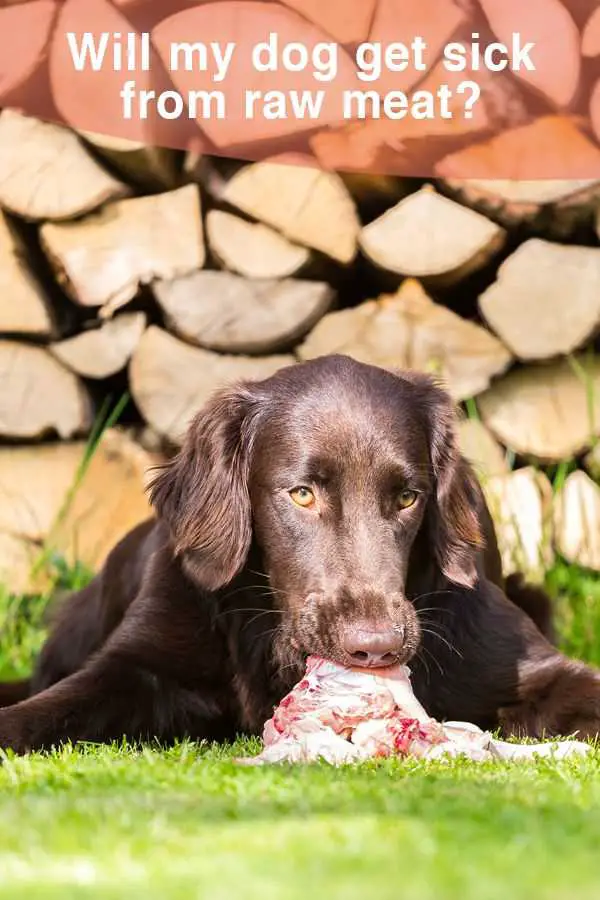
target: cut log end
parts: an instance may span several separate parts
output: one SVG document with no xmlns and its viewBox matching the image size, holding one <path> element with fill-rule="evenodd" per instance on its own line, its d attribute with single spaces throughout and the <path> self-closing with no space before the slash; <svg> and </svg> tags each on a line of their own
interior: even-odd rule
<svg viewBox="0 0 600 900">
<path fill-rule="evenodd" d="M 286 355 L 268 356 L 258 359 L 240 356 L 221 355 L 186 344 L 159 328 L 152 326 L 144 333 L 130 364 L 130 383 L 135 402 L 145 420 L 155 432 L 165 437 L 174 444 L 179 444 L 191 420 L 217 388 L 245 379 L 263 379 L 273 374 L 281 367 L 294 364 L 294 357 Z"/>
<path fill-rule="evenodd" d="M 548 478 L 534 467 L 527 467 L 508 474 L 497 476 L 484 482 L 483 489 L 493 518 L 501 556 L 503 571 L 506 576 L 515 573 L 522 573 L 529 582 L 542 583 L 547 571 L 554 561 L 551 524 L 552 506 L 552 488 Z"/>
<path fill-rule="evenodd" d="M 406 280 L 396 295 L 383 295 L 379 300 L 366 302 L 355 308 L 331 313 L 323 318 L 296 353 L 304 360 L 332 353 L 345 353 L 364 362 L 390 369 L 411 368 L 437 375 L 457 401 L 476 395 L 487 388 L 492 378 L 504 372 L 512 360 L 510 354 L 499 341 L 475 323 L 464 320 L 448 309 L 433 302 L 417 281 Z"/>
<path fill-rule="evenodd" d="M 566 247 L 533 238 L 521 246 L 499 269 L 497 281 L 480 297 L 479 306 L 482 314 L 489 325 L 520 360 L 542 360 L 577 350 L 600 329 L 600 249 L 573 246 Z"/>
<path fill-rule="evenodd" d="M 275 228 L 291 241 L 316 250 L 344 265 L 351 264 L 357 252 L 357 240 L 360 227 L 357 212 L 349 192 L 338 175 L 320 170 L 314 160 L 302 165 L 274 160 L 254 164 L 243 168 L 232 177 L 224 188 L 221 199 L 256 220 Z"/>
<path fill-rule="evenodd" d="M 203 267 L 205 255 L 199 193 L 193 184 L 174 191 L 152 196 L 120 201 L 91 216 L 72 223 L 46 224 L 41 228 L 41 241 L 59 277 L 73 300 L 83 306 L 102 307 L 102 315 L 108 316 L 134 298 L 140 286 L 159 278 L 169 279 L 184 275 Z"/>
<path fill-rule="evenodd" d="M 569 475 L 557 498 L 554 520 L 556 545 L 559 552 L 568 562 L 596 571 L 600 571 L 600 487 L 582 471 L 577 471 Z"/>
<path fill-rule="evenodd" d="M 270 353 L 290 348 L 306 334 L 331 307 L 335 292 L 325 283 L 287 279 L 279 281 L 251 281 L 229 273 L 206 271 L 170 282 L 157 282 L 154 288 L 156 297 L 166 317 L 168 325 L 181 337 L 204 348 L 227 353 L 244 353 L 249 354 Z"/>
<path fill-rule="evenodd" d="M 85 390 L 77 377 L 66 369 L 44 349 L 11 341 L 0 341 L 0 370 L 3 374 L 3 389 L 0 393 L 0 436 L 13 439 L 32 439 L 54 434 L 64 439 L 88 432 L 92 423 L 92 413 L 90 401 Z"/>
<path fill-rule="evenodd" d="M 509 470 L 505 452 L 481 421 L 474 419 L 460 420 L 458 430 L 461 453 L 469 461 L 478 477 L 483 481 L 496 476 L 508 474 Z"/>
<path fill-rule="evenodd" d="M 10 211 L 29 220 L 61 220 L 75 218 L 96 209 L 106 202 L 127 196 L 129 189 L 102 169 L 87 151 L 76 135 L 63 127 L 21 115 L 5 109 L 0 115 L 0 204 Z"/>
<path fill-rule="evenodd" d="M 597 433 L 600 420 L 600 362 L 582 357 L 564 360 L 541 367 L 528 367 L 514 370 L 496 383 L 478 399 L 479 410 L 483 421 L 500 442 L 517 454 L 551 464 L 579 455 L 591 446 Z"/>
<path fill-rule="evenodd" d="M 311 257 L 310 251 L 306 248 L 293 243 L 268 226 L 258 223 L 249 222 L 237 216 L 218 210 L 213 210 L 208 213 L 206 222 L 207 238 L 209 246 L 214 256 L 223 267 L 248 278 L 263 279 L 275 279 L 291 277 L 298 274 L 309 264 Z"/>
<path fill-rule="evenodd" d="M 503 246 L 506 236 L 504 230 L 484 217 L 440 195 L 429 185 L 407 197 L 381 217 L 364 228 L 361 235 L 360 243 L 363 253 L 378 267 L 400 276 L 416 277 L 446 285 L 452 284 L 485 265 Z"/>
<path fill-rule="evenodd" d="M 83 377 L 93 379 L 102 379 L 110 377 L 125 368 L 137 345 L 146 327 L 146 315 L 142 312 L 120 315 L 107 322 L 99 328 L 84 332 L 71 338 L 51 344 L 49 348 L 51 353 L 70 370 Z"/>
<path fill-rule="evenodd" d="M 145 492 L 148 469 L 162 460 L 149 454 L 119 430 L 109 429 L 102 436 L 83 475 L 81 467 L 87 451 L 86 442 L 56 443 L 43 446 L 0 447 L 0 581 L 4 587 L 21 592 L 47 589 L 52 586 L 51 573 L 39 565 L 43 548 L 58 554 L 72 565 L 83 564 L 94 570 L 101 566 L 110 550 L 132 528 L 150 516 L 151 511 Z"/>
</svg>

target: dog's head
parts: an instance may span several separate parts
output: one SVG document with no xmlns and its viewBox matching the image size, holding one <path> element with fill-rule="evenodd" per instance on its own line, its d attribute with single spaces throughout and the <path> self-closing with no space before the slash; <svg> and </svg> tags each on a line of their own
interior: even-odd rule
<svg viewBox="0 0 600 900">
<path fill-rule="evenodd" d="M 468 588 L 476 581 L 476 554 L 481 542 L 474 479 L 458 450 L 453 406 L 447 395 L 427 376 L 410 373 L 396 374 L 337 355 L 284 369 L 265 381 L 245 384 L 219 392 L 193 421 L 179 455 L 159 475 L 152 488 L 152 503 L 169 528 L 175 550 L 189 576 L 209 592 L 225 588 L 244 568 L 252 545 L 257 548 L 272 591 L 273 601 L 281 612 L 280 638 L 301 654 L 315 653 L 346 664 L 383 665 L 410 659 L 419 645 L 419 622 L 407 588 L 417 568 L 432 567 L 448 581 Z"/>
</svg>

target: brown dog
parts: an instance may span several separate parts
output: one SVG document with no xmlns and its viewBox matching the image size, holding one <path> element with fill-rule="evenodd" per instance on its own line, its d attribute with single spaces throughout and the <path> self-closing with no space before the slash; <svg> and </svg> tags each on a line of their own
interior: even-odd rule
<svg viewBox="0 0 600 900">
<path fill-rule="evenodd" d="M 546 604 L 514 581 L 506 598 L 490 519 L 475 479 L 458 451 L 452 403 L 429 378 L 412 373 L 394 374 L 335 355 L 285 369 L 265 381 L 240 385 L 218 393 L 193 421 L 179 455 L 158 475 L 151 492 L 158 519 L 136 528 L 114 549 L 101 573 L 63 606 L 30 685 L 3 686 L 0 699 L 7 703 L 32 695 L 0 711 L 0 746 L 22 752 L 70 740 L 209 738 L 226 740 L 241 732 L 258 733 L 273 707 L 298 678 L 308 653 L 364 666 L 410 661 L 416 695 L 431 714 L 532 735 L 578 732 L 587 737 L 600 731 L 600 673 L 562 657 L 540 631 L 549 627 Z M 531 615 L 518 608 L 520 594 Z"/>
</svg>

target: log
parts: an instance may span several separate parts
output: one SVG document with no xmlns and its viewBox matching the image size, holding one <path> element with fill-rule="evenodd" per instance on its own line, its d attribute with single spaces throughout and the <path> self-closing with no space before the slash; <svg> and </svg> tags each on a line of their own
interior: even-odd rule
<svg viewBox="0 0 600 900">
<path fill-rule="evenodd" d="M 420 278 L 429 284 L 446 286 L 454 284 L 487 264 L 500 250 L 507 239 L 504 230 L 484 217 L 438 194 L 430 184 L 406 198 L 362 230 L 360 238 L 361 249 L 368 259 L 377 267 L 401 276 Z"/>
<path fill-rule="evenodd" d="M 600 56 L 600 7 L 598 7 L 591 14 L 585 26 L 582 37 L 581 48 L 582 57 L 593 58 Z"/>
<path fill-rule="evenodd" d="M 398 39 L 409 44 L 413 36 L 421 36 L 427 46 L 428 69 L 431 70 L 447 44 L 456 37 L 459 27 L 464 24 L 466 17 L 464 12 L 454 0 L 422 0 L 418 3 L 408 3 L 403 0 L 379 0 L 374 11 L 373 20 L 369 35 L 369 42 L 379 43 L 385 48 L 394 40 Z M 382 94 L 392 90 L 399 90 L 409 94 L 423 78 L 423 72 L 417 70 L 414 65 L 409 65 L 402 71 L 391 71 L 384 67 L 381 76 L 375 84 L 377 91 Z M 437 86 L 445 81 L 443 78 Z M 462 76 L 468 78 L 469 74 Z"/>
<path fill-rule="evenodd" d="M 527 42 L 528 24 L 531 33 L 538 35 L 538 44 L 533 71 L 524 66 L 519 67 L 514 74 L 556 107 L 568 107 L 575 96 L 580 80 L 581 63 L 579 31 L 566 5 L 560 0 L 529 0 L 526 9 L 520 0 L 478 0 L 493 32 L 501 42 L 511 47 L 513 33 L 520 33 Z"/>
<path fill-rule="evenodd" d="M 568 562 L 600 572 L 600 487 L 582 471 L 575 471 L 569 475 L 563 487 L 557 494 L 554 521 L 556 549 Z"/>
<path fill-rule="evenodd" d="M 29 267 L 24 244 L 14 228 L 5 215 L 0 210 L 0 333 L 52 337 L 55 332 L 55 320 L 50 302 L 42 286 Z"/>
<path fill-rule="evenodd" d="M 600 328 L 600 249 L 577 246 L 562 246 L 537 239 L 533 239 L 526 242 L 500 266 L 496 281 L 479 297 L 479 309 L 486 322 L 518 359 L 526 361 L 546 359 L 578 349 L 594 336 Z"/>
<path fill-rule="evenodd" d="M 589 179 L 569 180 L 544 180 L 449 179 L 441 183 L 441 188 L 468 206 L 488 216 L 508 228 L 515 228 L 524 223 L 536 229 L 558 237 L 567 237 L 577 228 L 585 225 L 592 220 L 600 194 L 600 180 Z"/>
<path fill-rule="evenodd" d="M 471 464 L 478 477 L 483 481 L 495 476 L 508 474 L 509 468 L 505 452 L 481 421 L 477 419 L 466 419 L 459 421 L 458 429 L 459 441 L 462 454 Z"/>
<path fill-rule="evenodd" d="M 552 487 L 546 475 L 533 467 L 529 467 L 486 480 L 482 486 L 493 518 L 505 576 L 520 572 L 531 582 L 543 583 L 548 569 L 554 562 L 552 543 Z"/>
<path fill-rule="evenodd" d="M 105 432 L 95 450 L 88 468 L 82 474 L 81 465 L 88 448 L 84 442 L 59 443 L 36 447 L 0 447 L 0 576 L 3 586 L 22 592 L 47 587 L 47 572 L 42 571 L 35 578 L 32 569 L 44 549 L 60 554 L 70 564 L 82 563 L 94 570 L 101 566 L 110 550 L 130 529 L 149 517 L 151 510 L 144 491 L 149 467 L 161 461 L 160 457 L 146 453 L 122 432 L 112 429 Z"/>
<path fill-rule="evenodd" d="M 129 370 L 131 391 L 138 408 L 145 420 L 156 432 L 175 444 L 179 444 L 191 419 L 217 388 L 240 379 L 262 379 L 271 375 L 280 368 L 295 363 L 291 355 L 280 355 L 257 358 L 221 355 L 186 344 L 156 326 L 151 326 L 145 332 L 131 361 Z"/>
<path fill-rule="evenodd" d="M 382 172 L 403 176 L 414 175 L 421 177 L 424 170 L 424 161 L 446 156 L 468 140 L 472 142 L 478 137 L 486 136 L 492 130 L 504 130 L 523 124 L 529 116 L 526 105 L 510 77 L 484 70 L 473 75 L 481 90 L 481 94 L 470 119 L 463 116 L 465 99 L 460 89 L 468 75 L 463 72 L 448 72 L 443 63 L 439 61 L 419 84 L 418 89 L 436 94 L 441 84 L 446 84 L 453 94 L 448 106 L 451 117 L 437 116 L 433 119 L 418 119 L 411 116 L 398 121 L 385 118 L 350 123 L 336 129 L 321 130 L 309 139 L 311 150 L 325 169 L 369 174 Z"/>
<path fill-rule="evenodd" d="M 309 265 L 311 258 L 310 251 L 306 248 L 293 243 L 270 227 L 262 224 L 249 222 L 237 216 L 218 210 L 210 210 L 206 220 L 206 230 L 208 245 L 213 255 L 222 267 L 247 278 L 266 279 L 287 278 L 298 274 Z"/>
<path fill-rule="evenodd" d="M 305 18 L 312 22 L 341 44 L 352 44 L 367 40 L 374 12 L 377 4 L 377 0 L 330 0 L 326 4 L 319 0 L 283 0 L 284 4 L 299 13 Z"/>
<path fill-rule="evenodd" d="M 568 360 L 561 360 L 548 365 L 527 367 L 513 371 L 495 384 L 477 400 L 481 419 L 500 442 L 518 454 L 551 464 L 581 454 L 589 448 L 600 431 L 600 361 L 590 360 L 583 356 Z"/>
<path fill-rule="evenodd" d="M 85 440 L 66 443 L 57 442 L 43 445 L 0 447 L 0 532 L 27 539 L 40 547 L 49 535 L 62 508 L 76 482 L 78 469 L 84 458 L 87 446 Z"/>
<path fill-rule="evenodd" d="M 300 116 L 294 114 L 289 92 L 313 91 L 320 86 L 311 64 L 292 72 L 279 65 L 275 77 L 272 71 L 259 71 L 251 62 L 254 47 L 275 33 L 280 49 L 291 43 L 300 43 L 307 49 L 310 59 L 319 52 L 323 61 L 322 45 L 331 43 L 331 36 L 293 10 L 276 3 L 266 3 L 255 0 L 222 0 L 218 3 L 197 5 L 163 19 L 152 29 L 152 41 L 177 90 L 184 98 L 191 97 L 190 116 L 195 116 L 198 127 L 220 151 L 239 159 L 260 158 L 266 148 L 285 139 L 288 145 L 303 146 L 305 134 L 316 128 L 340 124 L 344 119 L 343 93 L 346 88 L 358 87 L 355 62 L 345 49 L 338 44 L 334 69 L 326 64 L 325 77 L 335 76 L 328 83 L 317 107 L 315 103 Z M 204 43 L 225 42 L 235 36 L 236 51 L 231 59 L 226 78 L 219 82 L 215 65 L 209 65 L 207 71 L 189 71 L 183 66 L 171 67 L 172 45 L 190 41 L 190 35 L 201 35 Z M 193 102 L 202 90 L 212 95 L 212 102 L 204 104 Z M 280 102 L 268 96 L 275 86 L 280 93 Z M 250 109 L 247 100 L 250 94 L 256 101 Z M 215 88 L 223 95 L 216 100 Z M 313 115 L 318 112 L 318 123 Z"/>
<path fill-rule="evenodd" d="M 72 566 L 78 559 L 95 571 L 99 569 L 114 546 L 134 527 L 151 516 L 152 511 L 145 492 L 151 478 L 151 468 L 165 461 L 162 456 L 148 453 L 116 428 L 105 432 L 76 494 L 63 520 L 56 523 L 50 535 L 53 544 Z"/>
<path fill-rule="evenodd" d="M 139 312 L 120 315 L 106 322 L 99 328 L 83 332 L 73 337 L 49 345 L 50 352 L 69 369 L 84 378 L 97 379 L 107 378 L 124 369 L 132 355 L 146 327 L 146 314 Z"/>
<path fill-rule="evenodd" d="M 368 177 L 374 172 L 395 171 L 389 160 L 398 156 L 393 145 L 393 137 L 391 133 L 390 122 L 382 120 L 371 120 L 364 122 L 354 122 L 337 129 L 327 129 L 319 131 L 309 139 L 310 148 L 324 170 L 362 174 Z"/>
<path fill-rule="evenodd" d="M 355 122 L 336 128 L 320 130 L 309 139 L 310 148 L 323 167 L 331 172 L 335 170 L 367 174 L 385 172 L 391 175 L 409 176 L 422 174 L 422 163 L 412 163 L 405 154 L 407 142 L 419 143 L 426 140 L 425 153 L 431 152 L 430 145 L 432 139 L 444 139 L 451 141 L 473 137 L 488 130 L 492 123 L 488 112 L 487 95 L 482 91 L 482 100 L 477 104 L 472 119 L 466 119 L 461 114 L 465 99 L 455 92 L 465 75 L 449 73 L 439 64 L 427 75 L 419 89 L 436 92 L 441 83 L 447 83 L 455 99 L 448 105 L 453 117 L 422 120 L 412 118 L 396 121 L 384 118 Z"/>
<path fill-rule="evenodd" d="M 227 182 L 222 191 L 221 200 L 256 220 L 275 228 L 290 240 L 314 249 L 345 265 L 350 264 L 356 256 L 360 224 L 355 206 L 341 178 L 334 173 L 322 171 L 306 157 L 301 157 L 309 163 L 302 165 L 274 160 L 252 164 L 241 169 Z"/>
<path fill-rule="evenodd" d="M 178 186 L 181 179 L 182 155 L 179 151 L 166 147 L 154 146 L 140 142 L 87 131 L 80 133 L 81 137 L 128 183 L 147 191 L 170 190 Z"/>
<path fill-rule="evenodd" d="M 287 279 L 280 281 L 251 281 L 227 272 L 203 271 L 181 279 L 154 283 L 155 296 L 164 313 L 168 327 L 185 340 L 207 349 L 226 353 L 263 354 L 288 349 L 300 340 L 330 308 L 336 295 L 327 283 Z"/>
<path fill-rule="evenodd" d="M 4 110 L 0 115 L 0 205 L 9 211 L 28 220 L 63 220 L 83 215 L 110 201 L 127 196 L 129 189 L 102 169 L 88 153 L 79 139 L 66 128 L 21 115 L 10 110 Z"/>
<path fill-rule="evenodd" d="M 0 371 L 2 378 L 2 390 L 0 394 L 0 437 L 30 439 L 55 434 L 64 439 L 86 432 L 92 425 L 92 411 L 88 395 L 78 378 L 66 369 L 44 349 L 26 344 L 2 340 L 0 344 Z"/>
<path fill-rule="evenodd" d="M 165 120 L 159 115 L 157 103 L 151 102 L 143 109 L 134 100 L 130 115 L 125 116 L 121 92 L 126 81 L 134 80 L 137 100 L 142 98 L 142 92 L 155 91 L 155 97 L 174 87 L 154 47 L 150 45 L 148 56 L 148 69 L 144 70 L 141 64 L 141 36 L 129 17 L 118 10 L 110 0 L 62 0 L 49 55 L 49 82 L 53 103 L 62 121 L 79 133 L 89 135 L 92 141 L 99 143 L 99 152 L 113 153 L 113 161 L 122 164 L 126 172 L 131 169 L 126 157 L 129 140 L 139 147 L 184 147 L 188 136 L 197 130 L 184 114 L 176 119 Z M 65 38 L 67 34 L 83 35 L 90 30 L 99 39 L 104 32 L 110 36 L 102 66 L 95 68 L 88 64 L 75 73 L 72 57 Z M 121 37 L 122 66 L 114 63 L 112 34 Z M 146 176 L 150 160 L 154 164 L 165 157 L 165 153 L 148 151 L 145 158 Z M 136 42 L 136 56 L 130 71 L 129 36 Z M 98 132 L 116 139 L 108 145 Z M 175 186 L 170 182 L 161 182 L 161 189 Z"/>
<path fill-rule="evenodd" d="M 58 6 L 55 0 L 33 0 L 21 4 L 17 7 L 8 7 L 0 8 L 0 100 L 4 105 L 7 98 L 12 97 L 23 88 L 37 72 L 43 62 Z"/>
<path fill-rule="evenodd" d="M 600 169 L 600 150 L 577 126 L 571 117 L 555 115 L 541 117 L 528 124 L 509 129 L 487 140 L 481 141 L 444 157 L 436 163 L 434 169 L 436 176 L 448 180 L 487 181 L 497 179 L 500 172 L 504 176 L 510 171 L 511 180 L 526 181 L 533 179 L 555 179 L 556 172 L 564 171 L 565 159 L 569 159 L 569 168 L 574 180 L 597 180 L 597 174 Z"/>
<path fill-rule="evenodd" d="M 492 378 L 504 372 L 512 360 L 510 354 L 496 338 L 474 323 L 464 320 L 450 310 L 431 301 L 418 282 L 407 279 L 397 293 L 366 302 L 355 308 L 338 311 L 326 315 L 297 350 L 301 359 L 310 359 L 331 353 L 344 353 L 361 361 L 390 369 L 411 368 L 436 374 L 441 378 L 455 400 L 465 400 L 485 390 Z"/>
<path fill-rule="evenodd" d="M 40 230 L 41 242 L 65 289 L 75 302 L 85 307 L 101 307 L 101 315 L 108 316 L 134 298 L 140 286 L 158 278 L 171 279 L 188 274 L 202 267 L 205 257 L 199 193 L 195 185 L 189 185 L 174 191 L 158 195 L 120 201 L 91 216 L 72 223 L 46 223 Z"/>
</svg>

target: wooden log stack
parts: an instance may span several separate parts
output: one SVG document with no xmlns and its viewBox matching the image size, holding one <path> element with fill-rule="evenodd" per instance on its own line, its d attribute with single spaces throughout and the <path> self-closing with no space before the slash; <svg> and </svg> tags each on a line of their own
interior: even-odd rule
<svg viewBox="0 0 600 900">
<path fill-rule="evenodd" d="M 11 503 L 0 502 L 0 581 L 19 591 L 30 587 L 30 552 L 67 527 L 60 498 L 80 474 L 76 461 L 102 410 L 128 392 L 131 398 L 118 430 L 108 431 L 80 487 L 77 524 L 85 538 L 77 548 L 72 529 L 60 548 L 97 566 L 110 543 L 147 512 L 140 472 L 178 447 L 187 423 L 216 387 L 232 379 L 265 377 L 285 365 L 337 351 L 380 366 L 418 368 L 440 377 L 463 412 L 460 440 L 480 475 L 500 530 L 505 567 L 540 579 L 556 555 L 600 572 L 600 181 L 497 181 L 486 178 L 485 157 L 514 151 L 510 128 L 475 150 L 468 143 L 439 159 L 429 182 L 389 176 L 336 174 L 335 168 L 361 147 L 374 159 L 391 152 L 385 127 L 372 122 L 319 133 L 292 166 L 278 157 L 255 163 L 235 163 L 197 152 L 188 154 L 84 134 L 5 109 L 0 116 L 0 491 Z M 570 103 L 574 73 L 565 69 L 551 86 L 555 111 L 514 127 L 531 129 L 550 153 L 557 137 L 577 155 L 600 159 L 594 139 L 555 109 Z M 600 57 L 600 20 L 597 12 L 580 22 L 583 57 L 594 64 Z M 107 514 L 99 515 L 100 481 L 109 472 L 125 498 L 107 497 Z M 291 0 L 286 5 L 312 19 L 327 18 L 327 4 Z M 600 92 L 590 99 L 590 120 L 600 139 Z M 483 88 L 485 116 L 492 116 L 494 97 Z M 485 126 L 476 117 L 468 127 L 485 136 Z M 528 88 L 511 79 L 511 98 Z M 560 0 L 546 0 L 560 19 Z M 365 4 L 365 23 L 371 20 L 373 3 Z M 0 5 L 0 17 L 11 12 L 13 4 Z"/>
</svg>

